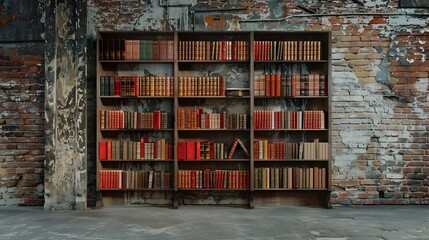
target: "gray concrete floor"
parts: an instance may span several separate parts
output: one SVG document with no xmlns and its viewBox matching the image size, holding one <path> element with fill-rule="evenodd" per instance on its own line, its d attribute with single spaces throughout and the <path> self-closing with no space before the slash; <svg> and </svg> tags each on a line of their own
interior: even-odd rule
<svg viewBox="0 0 429 240">
<path fill-rule="evenodd" d="M 429 239 L 429 206 L 372 206 L 350 207 L 335 207 L 331 209 L 296 207 L 264 207 L 251 210 L 242 208 L 211 206 L 182 206 L 178 209 L 144 206 L 132 206 L 128 207 L 113 207 L 98 209 L 91 209 L 84 211 L 45 211 L 41 208 L 27 207 L 0 207 L 0 239 L 92 239 L 200 239 L 291 239 L 350 240 L 395 239 Z"/>
</svg>

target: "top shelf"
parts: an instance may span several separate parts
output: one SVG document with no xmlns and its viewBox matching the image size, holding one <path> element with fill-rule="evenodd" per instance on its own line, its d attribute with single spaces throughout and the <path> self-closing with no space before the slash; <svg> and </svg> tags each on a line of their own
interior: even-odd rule
<svg viewBox="0 0 429 240">
<path fill-rule="evenodd" d="M 328 60 L 254 60 L 255 63 L 328 63 Z"/>
<path fill-rule="evenodd" d="M 223 63 L 221 64 L 228 63 L 248 63 L 251 61 L 247 60 L 178 60 L 179 63 Z"/>
<path fill-rule="evenodd" d="M 164 63 L 174 63 L 174 60 L 99 60 L 100 63 L 157 63 L 155 64 Z"/>
</svg>

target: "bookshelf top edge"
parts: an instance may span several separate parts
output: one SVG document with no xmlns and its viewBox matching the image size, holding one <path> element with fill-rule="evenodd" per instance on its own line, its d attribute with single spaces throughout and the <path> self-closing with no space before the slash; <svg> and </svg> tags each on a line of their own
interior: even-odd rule
<svg viewBox="0 0 429 240">
<path fill-rule="evenodd" d="M 294 31 L 284 30 L 286 31 L 278 30 L 273 30 L 269 31 L 265 30 L 245 31 L 230 31 L 226 30 L 210 31 L 161 31 L 146 31 L 140 30 L 136 31 L 118 30 L 101 30 L 103 31 L 98 31 L 96 32 L 101 34 L 106 33 L 134 33 L 151 34 L 155 34 L 159 33 L 163 34 L 186 33 L 199 33 L 197 34 L 204 33 L 248 33 L 280 33 L 331 33 L 331 31 L 317 31 L 319 30 L 312 31 L 314 30 L 305 31 L 299 30 L 301 31 Z"/>
<path fill-rule="evenodd" d="M 281 31 L 277 30 L 269 31 L 130 31 L 117 30 L 113 31 L 97 31 L 97 35 L 99 38 L 105 36 L 105 37 L 117 35 L 152 36 L 160 35 L 161 36 L 169 36 L 173 37 L 176 33 L 180 36 L 180 35 L 184 36 L 203 35 L 207 35 L 212 36 L 218 34 L 224 34 L 240 36 L 244 37 L 248 36 L 252 33 L 258 36 L 265 35 L 283 35 L 285 36 L 290 34 L 297 35 L 295 34 L 304 35 L 326 35 L 330 37 L 331 31 Z"/>
</svg>

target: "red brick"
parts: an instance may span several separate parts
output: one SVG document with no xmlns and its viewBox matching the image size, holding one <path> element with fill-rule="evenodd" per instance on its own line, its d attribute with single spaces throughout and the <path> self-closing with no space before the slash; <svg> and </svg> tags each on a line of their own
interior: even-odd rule
<svg viewBox="0 0 429 240">
<path fill-rule="evenodd" d="M 423 198 L 425 197 L 425 193 L 423 192 L 412 192 L 411 194 L 410 192 L 410 197 L 417 198 Z"/>
</svg>

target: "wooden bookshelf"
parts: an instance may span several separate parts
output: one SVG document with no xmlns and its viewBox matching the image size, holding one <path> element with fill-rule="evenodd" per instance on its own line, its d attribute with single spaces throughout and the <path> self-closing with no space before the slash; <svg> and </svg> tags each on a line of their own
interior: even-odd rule
<svg viewBox="0 0 429 240">
<path fill-rule="evenodd" d="M 149 197 L 157 200 L 153 203 L 163 205 L 172 205 L 174 182 L 174 103 L 175 99 L 174 86 L 174 70 L 175 34 L 171 32 L 99 32 L 97 36 L 97 165 L 97 188 L 100 192 L 101 198 L 99 206 L 132 204 L 132 195 L 139 195 L 141 199 L 136 201 L 142 202 Z M 106 149 L 101 147 L 103 142 L 112 145 Z"/>
<path fill-rule="evenodd" d="M 182 202 L 205 202 L 204 196 L 219 199 L 226 199 L 233 204 L 238 196 L 237 202 L 244 202 L 249 207 L 286 204 L 330 207 L 331 175 L 331 32 L 285 32 L 281 31 L 259 32 L 174 32 L 106 31 L 97 33 L 97 188 L 101 196 L 101 205 L 132 204 L 130 196 L 135 194 L 151 203 L 167 204 L 178 208 Z M 149 187 L 135 182 L 137 171 L 141 180 L 141 172 L 157 172 L 158 182 L 145 175 L 145 184 L 153 184 Z M 104 179 L 109 172 L 126 172 L 129 179 Z M 161 186 L 158 174 L 168 174 Z M 114 146 L 121 145 L 114 150 L 105 142 L 114 142 Z M 292 172 L 288 179 L 283 180 L 287 171 Z"/>
</svg>

